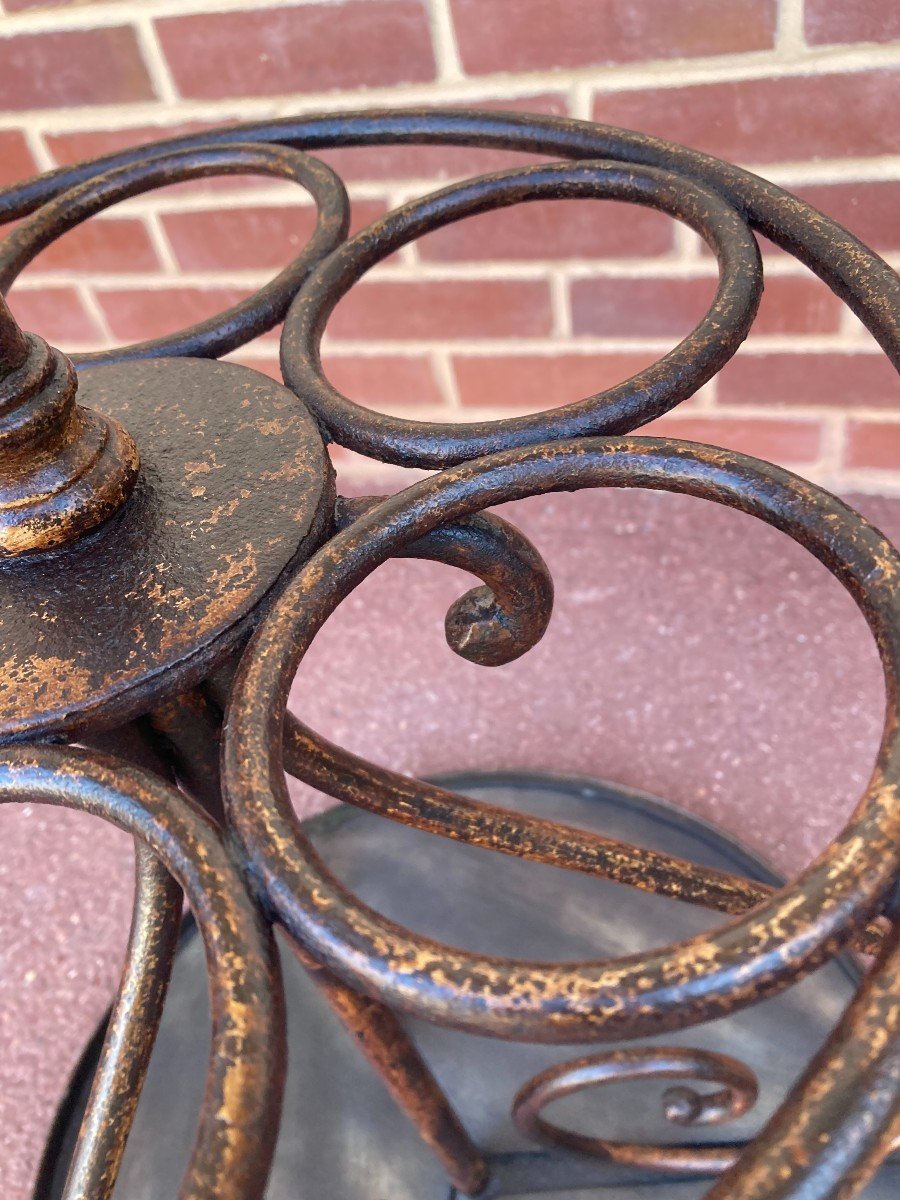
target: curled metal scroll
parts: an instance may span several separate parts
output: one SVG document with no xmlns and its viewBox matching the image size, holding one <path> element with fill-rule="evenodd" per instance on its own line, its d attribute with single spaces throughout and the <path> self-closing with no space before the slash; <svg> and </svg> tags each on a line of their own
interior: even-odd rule
<svg viewBox="0 0 900 1200">
<path fill-rule="evenodd" d="M 567 1095 L 624 1081 L 649 1078 L 655 1080 L 692 1078 L 695 1082 L 720 1084 L 718 1092 L 700 1092 L 684 1084 L 668 1088 L 663 1095 L 663 1111 L 667 1120 L 682 1126 L 721 1124 L 744 1115 L 756 1101 L 759 1086 L 753 1073 L 741 1061 L 721 1054 L 675 1047 L 633 1048 L 580 1058 L 546 1070 L 524 1085 L 513 1100 L 512 1117 L 519 1130 L 532 1139 L 630 1166 L 638 1166 L 677 1175 L 717 1172 L 730 1168 L 737 1159 L 740 1147 L 715 1145 L 707 1146 L 627 1144 L 562 1129 L 541 1115 L 545 1107 Z"/>
<path fill-rule="evenodd" d="M 142 839 L 185 890 L 203 937 L 208 968 L 213 1031 L 204 1099 L 194 1150 L 181 1192 L 183 1198 L 209 1196 L 240 1200 L 261 1195 L 273 1153 L 280 1109 L 285 1058 L 283 998 L 272 933 L 248 894 L 222 832 L 198 806 L 153 775 L 116 759 L 71 748 L 32 746 L 0 750 L 0 802 L 29 801 L 76 808 L 101 817 Z M 171 956 L 153 929 L 155 922 L 177 919 L 171 899 L 151 912 L 141 911 L 160 885 L 142 879 L 138 886 L 136 928 L 129 950 L 136 960 L 129 967 L 140 985 L 128 1003 L 122 995 L 118 1013 L 126 1027 L 121 1036 L 135 1039 L 141 1064 L 128 1093 L 134 1098 L 146 1064 L 148 1023 L 157 1020 L 158 1005 L 149 999 L 143 1021 L 140 988 L 152 977 L 159 952 L 165 976 Z M 115 1162 L 119 1152 L 115 1127 L 106 1122 L 95 1134 L 94 1161 Z M 115 1075 L 118 1081 L 131 1069 L 130 1056 L 121 1055 Z M 164 943 L 172 935 L 160 932 Z"/>
<path fill-rule="evenodd" d="M 228 716 L 222 759 L 227 816 L 270 903 L 293 935 L 346 981 L 410 1013 L 475 1032 L 546 1042 L 622 1039 L 679 1029 L 726 1014 L 779 991 L 821 964 L 851 937 L 859 923 L 877 914 L 895 882 L 900 831 L 900 735 L 897 718 L 900 665 L 900 554 L 874 529 L 839 501 L 790 473 L 735 453 L 668 439 L 572 440 L 494 455 L 442 472 L 390 498 L 329 541 L 293 578 L 257 632 L 241 662 Z M 832 846 L 785 893 L 778 893 L 720 930 L 636 960 L 608 963 L 547 964 L 491 960 L 412 936 L 360 903 L 342 888 L 314 852 L 293 815 L 282 773 L 282 724 L 288 689 L 305 652 L 329 613 L 380 563 L 442 522 L 464 517 L 488 503 L 592 486 L 648 487 L 693 494 L 727 504 L 782 529 L 819 558 L 852 594 L 869 624 L 882 656 L 889 701 L 885 732 L 874 775 L 850 822 Z"/>
<path fill-rule="evenodd" d="M 513 1106 L 516 1120 L 532 1136 L 668 1171 L 724 1171 L 709 1199 L 851 1200 L 900 1138 L 900 957 L 896 897 L 900 852 L 900 557 L 878 532 L 839 501 L 795 476 L 739 454 L 672 440 L 624 436 L 697 391 L 732 355 L 751 327 L 763 283 L 755 230 L 804 262 L 853 310 L 900 368 L 900 278 L 877 255 L 812 206 L 746 171 L 658 138 L 567 119 L 520 114 L 414 110 L 338 114 L 248 123 L 122 151 L 0 190 L 0 222 L 23 221 L 0 245 L 0 290 L 5 290 L 40 248 L 80 221 L 125 197 L 179 180 L 248 170 L 293 179 L 311 192 L 318 206 L 317 232 L 295 261 L 254 297 L 187 331 L 85 359 L 223 354 L 287 317 L 281 348 L 284 376 L 333 441 L 386 461 L 447 469 L 391 498 L 338 504 L 331 539 L 288 583 L 245 652 L 236 676 L 150 716 L 185 752 L 178 776 L 214 812 L 220 801 L 206 747 L 200 788 L 191 782 L 191 738 L 220 735 L 210 696 L 227 709 L 222 748 L 225 829 L 151 773 L 83 750 L 30 746 L 0 751 L 0 796 L 84 807 L 140 837 L 134 923 L 123 980 L 66 1194 L 109 1197 L 162 1008 L 180 912 L 179 881 L 192 903 L 206 940 L 216 1044 L 184 1199 L 261 1197 L 272 1152 L 280 1102 L 283 1023 L 270 924 L 281 923 L 307 968 L 462 1192 L 483 1189 L 489 1169 L 397 1020 L 397 1011 L 493 1036 L 542 1042 L 613 1041 L 695 1026 L 781 992 L 850 943 L 878 953 L 846 1015 L 787 1100 L 750 1145 L 706 1152 L 586 1139 L 548 1125 L 540 1109 L 565 1091 L 615 1078 L 689 1076 L 723 1084 L 712 1100 L 687 1089 L 669 1094 L 669 1117 L 702 1120 L 740 1115 L 753 1101 L 755 1083 L 742 1065 L 697 1051 L 613 1050 L 552 1069 L 526 1084 Z M 812 866 L 779 892 L 669 856 L 485 805 L 386 771 L 326 742 L 285 710 L 290 679 L 323 621 L 374 567 L 396 554 L 450 561 L 483 579 L 447 615 L 452 649 L 485 666 L 509 661 L 537 642 L 551 617 L 552 583 L 539 555 L 516 530 L 481 510 L 503 501 L 556 490 L 603 486 L 657 488 L 703 496 L 766 521 L 809 549 L 850 591 L 876 639 L 888 686 L 884 735 L 874 775 L 845 828 Z M 331 309 L 369 267 L 421 233 L 475 213 L 540 198 L 616 197 L 659 208 L 695 228 L 717 252 L 721 281 L 711 308 L 697 329 L 659 362 L 615 388 L 550 412 L 486 424 L 460 425 L 407 421 L 365 411 L 332 388 L 320 368 L 319 346 Z M 440 835 L 610 878 L 720 910 L 730 917 L 716 931 L 634 959 L 589 963 L 531 963 L 481 957 L 416 936 L 369 909 L 337 883 L 312 849 L 289 806 L 282 767 L 334 796 Z M 347 241 L 347 194 L 336 175 L 307 152 L 330 147 L 395 143 L 500 147 L 572 160 L 470 179 L 397 209 Z"/>
<path fill-rule="evenodd" d="M 440 190 L 391 212 L 342 245 L 310 277 L 291 306 L 282 334 L 281 363 L 285 381 L 308 405 L 340 444 L 386 461 L 420 467 L 442 467 L 502 449 L 573 436 L 629 432 L 663 413 L 694 393 L 723 367 L 745 338 L 755 316 L 762 291 L 762 268 L 756 240 L 738 212 L 710 188 L 659 169 L 597 161 L 531 167 L 482 177 Z M 704 238 L 719 260 L 720 282 L 710 308 L 695 330 L 663 358 L 629 380 L 586 400 L 538 414 L 488 422 L 449 424 L 405 420 L 361 410 L 329 384 L 322 371 L 319 350 L 327 319 L 341 298 L 364 273 L 405 244 L 426 233 L 474 214 L 544 198 L 563 199 L 596 198 L 623 200 L 655 208 L 684 221 Z"/>
<path fill-rule="evenodd" d="M 136 160 L 96 174 L 69 189 L 60 192 L 8 234 L 0 244 L 0 292 L 5 293 L 37 254 L 66 232 L 100 212 L 131 197 L 169 185 L 217 175 L 254 174 L 284 179 L 298 184 L 311 194 L 317 207 L 316 228 L 297 257 L 268 284 L 220 314 L 173 334 L 108 351 L 73 356 L 74 361 L 84 363 L 111 362 L 134 358 L 179 355 L 219 358 L 274 327 L 284 316 L 297 291 L 309 272 L 346 238 L 351 210 L 345 187 L 336 174 L 321 161 L 285 146 L 233 143 L 224 145 L 205 145 L 162 153 L 158 148 Z"/>
</svg>

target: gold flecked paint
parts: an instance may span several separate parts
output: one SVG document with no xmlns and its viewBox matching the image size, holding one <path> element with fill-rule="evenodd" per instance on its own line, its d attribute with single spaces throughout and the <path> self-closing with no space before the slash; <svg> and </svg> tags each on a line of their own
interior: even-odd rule
<svg viewBox="0 0 900 1200">
<path fill-rule="evenodd" d="M 757 1081 L 740 1061 L 678 1046 L 611 1048 L 538 1073 L 512 1102 L 520 1130 L 553 1146 L 671 1175 L 722 1173 L 708 1200 L 853 1200 L 900 1139 L 900 1028 L 897 885 L 900 862 L 900 556 L 881 534 L 833 496 L 785 471 L 716 447 L 630 435 L 690 396 L 728 362 L 751 328 L 764 282 L 755 231 L 799 258 L 843 300 L 900 366 L 900 280 L 890 266 L 809 204 L 741 169 L 653 137 L 569 119 L 510 113 L 410 110 L 285 118 L 189 135 L 54 172 L 0 192 L 0 222 L 19 222 L 0 246 L 0 289 L 5 291 L 45 244 L 117 201 L 175 181 L 251 171 L 296 182 L 315 199 L 314 235 L 276 279 L 228 311 L 168 337 L 80 360 L 92 366 L 78 381 L 64 357 L 22 333 L 0 301 L 0 740 L 26 742 L 0 750 L 0 799 L 70 805 L 112 821 L 139 839 L 133 928 L 113 1016 L 65 1193 L 67 1200 L 110 1197 L 165 999 L 184 889 L 204 937 L 214 1034 L 196 1140 L 180 1200 L 257 1200 L 263 1196 L 277 1134 L 285 1055 L 283 1003 L 272 926 L 280 923 L 318 987 L 459 1190 L 491 1193 L 489 1148 L 476 1147 L 403 1026 L 403 1013 L 486 1036 L 543 1043 L 615 1042 L 698 1026 L 784 991 L 848 946 L 877 954 L 843 1019 L 780 1108 L 749 1146 L 660 1146 L 572 1133 L 540 1115 L 559 1096 L 624 1079 L 686 1077 L 719 1090 L 670 1089 L 664 1115 L 679 1124 L 727 1122 L 755 1102 Z M 482 580 L 447 612 L 448 645 L 481 666 L 508 663 L 538 643 L 550 620 L 554 585 L 539 554 L 514 528 L 482 510 L 525 495 L 608 486 L 669 490 L 704 497 L 765 521 L 807 548 L 845 586 L 865 616 L 884 665 L 887 699 L 882 744 L 872 778 L 843 829 L 800 876 L 778 891 L 656 851 L 493 807 L 376 767 L 329 743 L 285 711 L 289 684 L 322 623 L 376 565 L 398 554 L 450 562 Z M 503 421 L 445 425 L 367 412 L 326 380 L 318 353 L 332 309 L 366 271 L 424 233 L 477 213 L 532 200 L 607 197 L 654 207 L 687 224 L 715 250 L 721 278 L 711 307 L 688 338 L 630 380 L 565 407 Z M 283 769 L 337 798 L 442 837 L 599 876 L 723 912 L 718 928 L 648 953 L 597 962 L 537 962 L 482 956 L 416 935 L 365 905 L 333 876 L 293 817 Z M 389 213 L 348 240 L 348 194 L 333 171 L 303 150 L 389 143 L 481 145 L 566 159 L 458 183 Z M 392 463 L 443 470 L 393 497 L 337 502 L 326 440 Z M 211 361 L 282 321 L 284 388 L 247 369 Z M 149 767 L 77 747 L 30 744 L 51 736 L 100 743 L 109 728 L 155 747 Z"/>
</svg>

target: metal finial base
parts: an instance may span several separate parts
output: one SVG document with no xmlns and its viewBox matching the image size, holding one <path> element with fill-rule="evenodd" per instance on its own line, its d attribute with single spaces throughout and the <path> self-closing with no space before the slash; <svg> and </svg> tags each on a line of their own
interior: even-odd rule
<svg viewBox="0 0 900 1200">
<path fill-rule="evenodd" d="M 128 362 L 91 368 L 80 375 L 79 393 L 97 420 L 121 421 L 140 448 L 142 467 L 135 490 L 123 507 L 92 533 L 46 554 L 0 560 L 0 739 L 111 728 L 150 708 L 155 698 L 196 684 L 240 643 L 257 608 L 290 568 L 305 559 L 328 532 L 334 501 L 333 472 L 316 424 L 292 394 L 269 378 L 235 364 L 185 358 Z"/>
</svg>

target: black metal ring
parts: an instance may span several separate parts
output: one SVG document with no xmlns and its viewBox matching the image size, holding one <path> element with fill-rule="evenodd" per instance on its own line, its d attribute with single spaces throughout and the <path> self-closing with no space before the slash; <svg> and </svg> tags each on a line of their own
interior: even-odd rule
<svg viewBox="0 0 900 1200">
<path fill-rule="evenodd" d="M 261 144 L 216 144 L 158 154 L 147 157 L 98 175 L 54 197 L 0 241 L 0 292 L 6 293 L 24 268 L 49 244 L 83 221 L 125 199 L 165 186 L 211 175 L 250 173 L 269 175 L 294 181 L 310 193 L 317 206 L 316 228 L 300 254 L 269 283 L 221 313 L 173 334 L 100 352 L 70 356 L 79 364 L 105 363 L 158 356 L 220 357 L 274 327 L 284 316 L 296 292 L 311 270 L 345 238 L 349 224 L 349 201 L 342 181 L 328 165 L 294 148 Z"/>
<path fill-rule="evenodd" d="M 472 1032 L 541 1042 L 612 1041 L 683 1029 L 777 994 L 834 955 L 884 900 L 895 879 L 900 820 L 896 798 L 900 777 L 900 625 L 898 621 L 900 556 L 883 535 L 836 498 L 787 471 L 735 452 L 673 439 L 635 438 L 572 440 L 501 453 L 426 478 L 378 505 L 326 543 L 294 577 L 260 625 L 241 661 L 228 711 L 222 761 L 227 817 L 269 904 L 292 935 L 350 985 L 405 1012 Z M 327 616 L 375 567 L 438 525 L 495 504 L 548 492 L 608 486 L 648 488 L 696 495 L 746 512 L 785 532 L 817 557 L 848 590 L 864 614 L 880 651 L 888 696 L 882 745 L 871 780 L 843 832 L 790 886 L 711 933 L 631 959 L 597 962 L 536 963 L 480 956 L 415 935 L 383 917 L 343 887 L 316 854 L 294 816 L 283 774 L 282 732 L 289 687 L 300 662 Z"/>
<path fill-rule="evenodd" d="M 763 288 L 761 260 L 754 236 L 741 215 L 721 195 L 699 183 L 656 168 L 592 161 L 548 164 L 477 177 L 430 194 L 391 212 L 348 240 L 309 276 L 290 307 L 282 333 L 281 362 L 285 382 L 303 399 L 335 441 L 365 455 L 411 467 L 443 467 L 500 450 L 565 437 L 627 433 L 666 412 L 698 390 L 723 367 L 747 335 L 756 313 Z M 331 312 L 363 274 L 402 246 L 431 231 L 477 213 L 546 198 L 599 198 L 623 200 L 659 209 L 693 227 L 716 252 L 720 268 L 720 283 L 710 308 L 696 328 L 664 357 L 619 385 L 572 404 L 539 413 L 488 422 L 450 423 L 409 420 L 365 410 L 341 394 L 323 375 L 319 348 Z"/>
<path fill-rule="evenodd" d="M 579 160 L 600 158 L 654 166 L 710 186 L 738 209 L 750 225 L 806 265 L 851 308 L 896 365 L 900 366 L 900 331 L 895 315 L 900 301 L 900 277 L 877 253 L 815 207 L 755 174 L 713 156 L 649 134 L 570 118 L 528 113 L 420 108 L 345 111 L 251 121 L 208 132 L 185 134 L 155 143 L 155 151 L 187 149 L 208 143 L 262 142 L 289 145 L 308 151 L 326 148 L 389 145 L 444 145 L 495 148 Z M 24 182 L 0 188 L 0 224 L 23 217 L 63 190 L 112 168 L 146 157 L 145 146 L 117 151 L 99 158 L 54 170 Z"/>
</svg>

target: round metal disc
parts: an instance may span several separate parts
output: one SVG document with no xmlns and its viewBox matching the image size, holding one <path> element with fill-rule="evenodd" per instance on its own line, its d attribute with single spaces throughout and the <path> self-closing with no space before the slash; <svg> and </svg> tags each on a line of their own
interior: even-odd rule
<svg viewBox="0 0 900 1200">
<path fill-rule="evenodd" d="M 721 922 L 720 914 L 588 876 L 448 841 L 342 806 L 304 824 L 318 851 L 344 882 L 368 904 L 426 935 L 488 953 L 562 960 L 624 955 L 700 932 Z M 266 1200 L 452 1200 L 456 1196 L 444 1173 L 288 948 L 281 940 L 288 1019 L 288 1070 L 282 1124 Z M 534 1145 L 515 1130 L 509 1115 L 512 1098 L 525 1080 L 552 1064 L 604 1049 L 600 1046 L 534 1046 L 478 1037 L 406 1019 L 406 1026 L 492 1169 L 485 1197 L 560 1200 L 699 1200 L 711 1186 L 710 1178 L 677 1179 Z M 857 976 L 852 961 L 841 957 L 785 993 L 724 1020 L 638 1043 L 699 1047 L 741 1058 L 760 1078 L 760 1098 L 750 1113 L 728 1125 L 685 1128 L 664 1121 L 660 1097 L 670 1081 L 639 1081 L 572 1096 L 553 1107 L 553 1118 L 569 1128 L 606 1137 L 649 1142 L 743 1142 L 772 1114 L 853 996 Z M 188 1161 L 202 1095 L 210 1032 L 204 954 L 200 939 L 191 930 L 179 951 L 161 1027 L 115 1193 L 124 1200 L 170 1200 Z M 587 780 L 505 773 L 454 777 L 440 782 L 475 798 L 597 831 L 772 884 L 780 882 L 760 861 L 715 829 L 643 793 Z M 58 1200 L 102 1038 L 101 1030 L 87 1053 L 49 1145 L 36 1200 Z M 900 1168 L 888 1164 L 863 1194 L 865 1200 L 887 1200 L 898 1195 Z"/>
<path fill-rule="evenodd" d="M 125 506 L 95 532 L 59 550 L 0 563 L 0 741 L 31 734 L 68 732 L 117 724 L 147 709 L 154 699 L 189 687 L 225 657 L 247 630 L 257 609 L 289 568 L 309 555 L 324 535 L 334 500 L 333 472 L 315 421 L 293 394 L 264 375 L 232 363 L 182 358 L 127 362 L 93 368 L 80 376 L 78 402 L 118 419 L 133 436 L 141 456 L 140 479 Z"/>
</svg>

